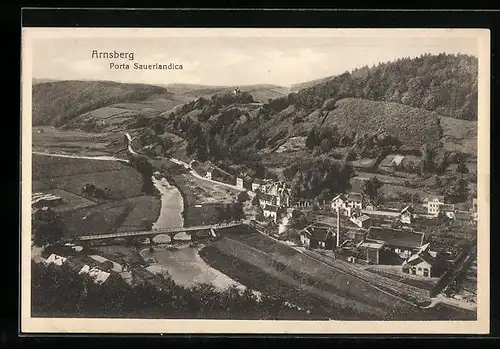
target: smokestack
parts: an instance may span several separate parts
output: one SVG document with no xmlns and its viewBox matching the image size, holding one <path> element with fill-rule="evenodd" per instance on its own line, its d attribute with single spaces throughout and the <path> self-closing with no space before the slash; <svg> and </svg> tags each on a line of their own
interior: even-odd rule
<svg viewBox="0 0 500 349">
<path fill-rule="evenodd" d="M 338 206 L 337 211 L 337 225 L 336 242 L 336 247 L 340 246 L 339 245 L 340 226 L 340 209 Z"/>
</svg>

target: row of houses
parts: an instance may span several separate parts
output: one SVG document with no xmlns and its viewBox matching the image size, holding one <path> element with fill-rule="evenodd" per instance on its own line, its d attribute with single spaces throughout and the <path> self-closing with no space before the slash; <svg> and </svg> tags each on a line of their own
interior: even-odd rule
<svg viewBox="0 0 500 349">
<path fill-rule="evenodd" d="M 431 196 L 423 198 L 423 204 L 415 204 L 409 205 L 400 210 L 394 209 L 378 208 L 360 193 L 349 193 L 345 194 L 340 194 L 331 200 L 331 206 L 332 210 L 339 212 L 348 217 L 352 217 L 357 212 L 361 211 L 369 215 L 400 217 L 402 223 L 410 224 L 414 218 L 422 215 L 434 218 L 438 217 L 441 213 L 450 219 L 471 220 L 477 220 L 477 199 L 473 199 L 470 211 L 458 210 L 454 204 L 444 203 L 444 196 Z"/>
<path fill-rule="evenodd" d="M 63 256 L 56 253 L 52 253 L 46 259 L 42 260 L 45 265 L 53 264 L 58 266 L 67 265 L 78 274 L 80 275 L 84 274 L 89 276 L 96 284 L 104 284 L 113 273 L 122 277 L 126 282 L 131 283 L 132 281 L 132 272 L 127 265 L 122 265 L 99 255 L 81 256 Z M 76 246 L 72 245 L 71 248 L 80 253 L 83 248 L 80 246 Z"/>
<path fill-rule="evenodd" d="M 334 258 L 343 260 L 352 263 L 383 265 L 396 265 L 401 266 L 401 272 L 424 277 L 439 277 L 447 267 L 446 261 L 447 255 L 438 256 L 437 252 L 431 251 L 429 243 L 424 244 L 425 234 L 408 229 L 396 229 L 385 227 L 371 227 L 366 230 L 350 230 L 339 245 L 336 238 L 337 232 L 331 227 L 314 224 L 304 229 L 300 234 L 300 243 L 307 248 L 333 251 Z"/>
</svg>

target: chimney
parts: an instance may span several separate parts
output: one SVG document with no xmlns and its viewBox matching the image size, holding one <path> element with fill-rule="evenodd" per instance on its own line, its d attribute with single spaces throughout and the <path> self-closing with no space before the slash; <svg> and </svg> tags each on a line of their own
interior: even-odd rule
<svg viewBox="0 0 500 349">
<path fill-rule="evenodd" d="M 337 224 L 336 241 L 336 247 L 340 246 L 339 245 L 340 226 L 340 208 L 337 208 Z"/>
</svg>

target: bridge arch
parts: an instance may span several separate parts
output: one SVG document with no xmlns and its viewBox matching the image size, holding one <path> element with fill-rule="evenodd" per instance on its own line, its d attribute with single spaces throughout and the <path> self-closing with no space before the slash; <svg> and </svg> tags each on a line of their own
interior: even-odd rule
<svg viewBox="0 0 500 349">
<path fill-rule="evenodd" d="M 178 232 L 173 236 L 173 240 L 180 241 L 190 241 L 192 240 L 191 233 L 189 232 Z"/>
<path fill-rule="evenodd" d="M 152 243 L 159 244 L 165 243 L 169 243 L 172 241 L 172 237 L 171 234 L 164 233 L 160 233 L 151 237 L 152 241 Z"/>
</svg>

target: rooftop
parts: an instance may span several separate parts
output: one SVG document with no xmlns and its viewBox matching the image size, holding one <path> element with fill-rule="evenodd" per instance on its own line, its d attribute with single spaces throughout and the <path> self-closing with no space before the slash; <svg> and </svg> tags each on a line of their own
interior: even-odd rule
<svg viewBox="0 0 500 349">
<path fill-rule="evenodd" d="M 383 242 L 376 242 L 364 241 L 358 246 L 361 248 L 367 248 L 380 249 L 386 244 Z"/>
<path fill-rule="evenodd" d="M 395 155 L 390 163 L 391 165 L 394 164 L 398 165 L 398 166 L 400 165 L 404 158 L 404 156 L 402 155 Z"/>
<path fill-rule="evenodd" d="M 430 195 L 425 197 L 424 196 L 423 201 L 424 203 L 428 201 L 439 200 L 439 202 L 443 202 L 444 204 L 444 196 L 442 195 L 437 196 L 435 195 Z"/>
<path fill-rule="evenodd" d="M 318 241 L 325 241 L 327 240 L 329 236 L 331 236 L 332 231 L 330 228 L 324 227 L 313 226 L 309 226 L 302 231 L 306 232 L 309 235 L 314 239 Z"/>
<path fill-rule="evenodd" d="M 368 229 L 366 240 L 372 240 L 385 242 L 389 245 L 394 246 L 410 248 L 417 248 L 421 246 L 424 238 L 424 233 L 416 232 L 408 230 L 402 230 L 383 227 L 373 227 L 373 226 Z"/>
</svg>

